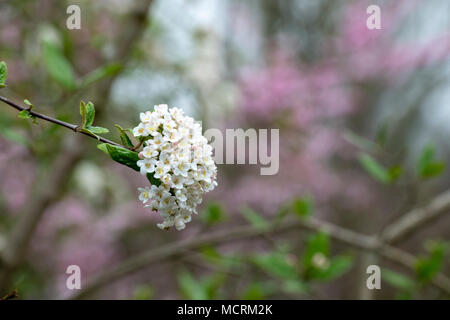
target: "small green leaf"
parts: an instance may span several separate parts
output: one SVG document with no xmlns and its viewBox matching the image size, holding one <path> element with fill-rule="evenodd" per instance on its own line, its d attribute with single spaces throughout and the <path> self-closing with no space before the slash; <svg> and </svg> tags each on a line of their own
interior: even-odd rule
<svg viewBox="0 0 450 320">
<path fill-rule="evenodd" d="M 330 258 L 330 243 L 329 236 L 323 232 L 319 232 L 308 239 L 302 259 L 304 268 L 304 275 L 305 279 L 313 279 L 322 281 L 335 279 L 349 270 L 353 263 L 353 257 L 344 255 Z"/>
<path fill-rule="evenodd" d="M 106 65 L 105 65 L 98 68 L 94 70 L 88 74 L 83 78 L 81 86 L 87 86 L 98 81 L 110 76 L 113 76 L 119 73 L 122 69 L 122 65 L 117 63 L 111 63 Z"/>
<path fill-rule="evenodd" d="M 140 160 L 138 153 L 118 146 L 111 145 L 111 144 L 104 143 L 97 145 L 98 148 L 106 153 L 115 161 L 131 168 L 137 171 L 140 171 L 140 169 L 137 165 L 137 161 Z"/>
<path fill-rule="evenodd" d="M 1 61 L 0 64 L 0 88 L 2 88 L 6 86 L 7 72 L 7 66 L 5 62 L 3 61 Z"/>
<path fill-rule="evenodd" d="M 286 279 L 292 279 L 297 278 L 298 274 L 294 264 L 289 261 L 287 255 L 275 252 L 276 253 L 270 253 L 257 255 L 252 258 L 251 261 L 260 268 L 266 272 L 275 276 Z"/>
<path fill-rule="evenodd" d="M 80 114 L 82 118 L 81 127 L 81 128 L 85 128 L 86 126 L 86 120 L 87 122 L 86 113 L 86 105 L 84 101 L 80 101 Z"/>
<path fill-rule="evenodd" d="M 304 282 L 299 279 L 288 279 L 283 281 L 282 287 L 284 292 L 292 294 L 303 294 L 308 292 L 308 287 Z"/>
<path fill-rule="evenodd" d="M 48 42 L 43 42 L 43 59 L 48 71 L 49 75 L 59 84 L 66 89 L 73 90 L 76 86 L 75 75 L 72 67 L 70 63 L 64 55 L 61 49 L 56 45 L 52 43 Z"/>
<path fill-rule="evenodd" d="M 28 110 L 23 110 L 18 113 L 18 117 L 24 119 L 28 119 L 32 118 L 32 116 Z"/>
<path fill-rule="evenodd" d="M 385 268 L 384 267 L 381 275 L 384 281 L 385 281 L 395 288 L 403 290 L 410 290 L 414 288 L 416 284 L 415 284 L 414 280 L 407 276 Z"/>
<path fill-rule="evenodd" d="M 369 155 L 365 153 L 363 153 L 359 155 L 359 160 L 364 169 L 369 173 L 369 175 L 377 181 L 382 183 L 387 184 L 391 182 L 391 175 L 390 175 L 388 170 L 386 169 L 381 165 L 373 158 Z"/>
<path fill-rule="evenodd" d="M 328 234 L 321 232 L 319 232 L 309 237 L 307 241 L 306 246 L 302 258 L 303 264 L 306 269 L 312 268 L 316 268 L 315 261 L 314 263 L 313 259 L 316 254 L 321 254 L 324 258 L 328 259 L 330 249 L 329 238 Z"/>
<path fill-rule="evenodd" d="M 418 170 L 419 176 L 423 179 L 428 179 L 440 175 L 445 169 L 445 162 L 435 161 L 435 147 L 430 144 L 425 146 L 420 156 L 418 163 Z"/>
<path fill-rule="evenodd" d="M 127 134 L 126 132 L 129 131 L 127 132 L 131 131 L 129 129 L 125 130 L 119 125 L 117 124 L 114 126 L 118 129 L 120 136 L 120 137 L 122 144 L 128 147 L 133 148 L 134 146 L 131 140 Z"/>
<path fill-rule="evenodd" d="M 193 278 L 191 274 L 186 271 L 182 271 L 177 275 L 179 287 L 181 292 L 186 299 L 197 300 L 204 300 L 208 299 L 208 295 L 204 287 L 200 282 Z"/>
<path fill-rule="evenodd" d="M 331 259 L 330 264 L 327 268 L 318 274 L 318 278 L 321 280 L 332 280 L 337 278 L 344 274 L 352 267 L 353 263 L 353 258 L 350 256 L 346 256 L 342 255 L 344 256 L 338 256 Z"/>
<path fill-rule="evenodd" d="M 17 143 L 25 146 L 29 146 L 30 143 L 28 139 L 20 134 L 15 130 L 13 130 L 5 126 L 0 126 L 0 134 L 5 138 L 15 143 Z"/>
<path fill-rule="evenodd" d="M 95 133 L 90 131 L 89 129 L 85 128 L 80 128 L 79 131 L 85 133 L 86 133 L 98 139 L 99 141 L 100 139 L 100 137 L 96 134 Z"/>
<path fill-rule="evenodd" d="M 33 104 L 27 99 L 25 99 L 24 102 L 26 104 L 30 107 L 29 109 L 30 111 L 33 107 Z"/>
<path fill-rule="evenodd" d="M 428 257 L 423 257 L 418 259 L 416 263 L 415 270 L 416 268 L 416 274 L 419 280 L 423 282 L 427 282 L 431 281 L 438 272 L 439 272 L 443 265 L 446 248 L 445 244 L 437 242 L 435 242 L 430 245 L 430 252 Z"/>
<path fill-rule="evenodd" d="M 153 297 L 154 293 L 154 289 L 150 286 L 146 285 L 140 285 L 142 286 L 138 286 L 134 291 L 134 295 L 133 295 L 135 300 L 149 300 Z"/>
<path fill-rule="evenodd" d="M 93 103 L 89 101 L 86 105 L 83 100 L 80 103 L 80 113 L 82 118 L 81 131 L 84 132 L 88 133 L 98 138 L 97 134 L 102 134 L 107 133 L 110 131 L 106 128 L 96 126 L 92 126 L 95 116 L 95 108 Z"/>
<path fill-rule="evenodd" d="M 402 167 L 397 165 L 398 166 L 394 166 L 390 168 L 389 168 L 388 172 L 389 176 L 389 181 L 392 182 L 396 181 L 401 175 L 403 173 L 403 169 Z"/>
<path fill-rule="evenodd" d="M 268 221 L 255 211 L 249 208 L 245 207 L 241 209 L 241 212 L 245 219 L 248 221 L 254 226 L 261 229 L 268 228 L 270 225 Z"/>
<path fill-rule="evenodd" d="M 109 132 L 110 131 L 106 128 L 95 126 L 88 126 L 87 129 L 88 130 L 94 134 L 104 134 Z"/>
<path fill-rule="evenodd" d="M 206 211 L 202 216 L 205 223 L 210 225 L 221 222 L 225 219 L 225 215 L 224 211 L 222 207 L 219 203 L 215 202 L 210 202 L 212 203 L 209 203 L 205 211 Z"/>
<path fill-rule="evenodd" d="M 295 198 L 292 204 L 293 210 L 298 216 L 303 217 L 311 215 L 314 209 L 314 203 L 312 199 L 308 197 L 304 197 L 300 198 Z"/>
<path fill-rule="evenodd" d="M 85 126 L 88 127 L 92 126 L 95 116 L 95 110 L 94 105 L 92 102 L 88 102 L 85 106 L 86 117 L 86 121 Z"/>
<path fill-rule="evenodd" d="M 276 288 L 274 286 L 267 283 L 259 282 L 251 282 L 245 289 L 243 294 L 242 299 L 247 300 L 262 300 L 266 298 L 271 294 L 275 292 Z"/>
</svg>

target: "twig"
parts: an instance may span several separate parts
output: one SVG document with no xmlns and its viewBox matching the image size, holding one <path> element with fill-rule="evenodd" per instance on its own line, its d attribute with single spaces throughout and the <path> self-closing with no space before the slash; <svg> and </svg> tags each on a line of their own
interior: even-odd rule
<svg viewBox="0 0 450 320">
<path fill-rule="evenodd" d="M 88 133 L 79 130 L 79 126 L 77 125 L 62 121 L 52 117 L 30 110 L 19 105 L 0 95 L 0 100 L 6 104 L 20 111 L 27 110 L 32 116 L 58 125 L 69 129 L 77 133 L 81 133 L 82 134 L 98 140 L 102 142 L 126 148 L 128 148 L 120 144 L 100 136 L 96 137 Z"/>
<path fill-rule="evenodd" d="M 387 245 L 381 245 L 373 237 L 361 234 L 355 232 L 330 223 L 313 218 L 299 221 L 288 221 L 280 223 L 278 227 L 262 228 L 251 226 L 239 227 L 230 231 L 216 232 L 186 240 L 185 239 L 156 248 L 130 258 L 104 271 L 93 278 L 82 290 L 72 297 L 74 299 L 82 299 L 93 293 L 93 292 L 119 278 L 139 270 L 153 263 L 182 254 L 189 250 L 197 249 L 205 245 L 211 245 L 264 235 L 272 233 L 278 233 L 298 229 L 304 229 L 312 231 L 323 231 L 336 240 L 361 250 L 377 251 L 384 257 L 401 265 L 411 268 L 414 264 L 414 258 L 410 255 L 400 250 Z M 444 275 L 440 275 L 433 280 L 433 285 L 450 296 L 450 282 Z"/>
<path fill-rule="evenodd" d="M 401 217 L 395 222 L 388 226 L 382 234 L 382 240 L 387 243 L 397 243 L 409 235 L 418 228 L 430 222 L 445 213 L 450 211 L 450 189 L 435 198 L 426 206 L 424 207 L 414 209 Z"/>
</svg>

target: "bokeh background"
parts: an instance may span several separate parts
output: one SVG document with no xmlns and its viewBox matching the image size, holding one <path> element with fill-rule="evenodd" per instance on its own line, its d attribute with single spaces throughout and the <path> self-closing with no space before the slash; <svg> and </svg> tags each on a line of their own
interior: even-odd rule
<svg viewBox="0 0 450 320">
<path fill-rule="evenodd" d="M 43 121 L 33 124 L 17 117 L 17 112 L 2 103 L 0 107 L 0 252 L 14 257 L 14 264 L 0 263 L 0 297 L 17 288 L 20 298 L 65 299 L 78 293 L 66 288 L 66 267 L 75 263 L 82 269 L 82 288 L 97 275 L 144 252 L 244 227 L 257 229 L 280 220 L 294 223 L 303 219 L 319 219 L 365 235 L 382 235 L 384 230 L 413 208 L 424 206 L 450 187 L 449 174 L 445 167 L 450 158 L 450 2 L 441 0 L 364 1 L 340 0 L 172 0 L 26 1 L 0 1 L 0 59 L 8 63 L 8 85 L 0 94 L 16 102 L 30 99 L 36 111 L 73 123 L 79 123 L 79 100 L 92 101 L 97 109 L 96 124 L 111 129 L 105 137 L 119 141 L 114 123 L 126 128 L 137 125 L 139 113 L 161 102 L 182 108 L 209 128 L 280 128 L 280 171 L 274 176 L 260 176 L 258 165 L 219 165 L 219 186 L 204 199 L 200 212 L 183 232 L 159 230 L 155 225 L 160 219 L 138 201 L 138 187 L 149 183 L 137 173 L 112 161 L 96 148 L 96 141 Z M 125 273 L 90 292 L 84 298 L 113 299 L 448 299 L 449 260 L 446 254 L 450 233 L 448 208 L 438 218 L 415 229 L 395 245 L 414 258 L 408 268 L 376 254 L 337 242 L 325 233 L 299 228 L 261 232 L 252 237 L 226 237 L 221 241 L 178 250 L 175 254 L 152 260 L 134 272 Z M 382 290 L 366 290 L 366 267 L 374 263 L 382 268 Z M 72 3 L 81 7 L 81 30 L 66 29 L 66 8 Z M 381 7 L 381 30 L 368 30 L 366 8 L 373 3 Z"/>
</svg>

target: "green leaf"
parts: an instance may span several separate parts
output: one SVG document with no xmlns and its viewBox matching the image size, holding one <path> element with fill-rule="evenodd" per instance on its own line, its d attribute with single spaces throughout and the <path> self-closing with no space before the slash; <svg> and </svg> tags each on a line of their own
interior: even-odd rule
<svg viewBox="0 0 450 320">
<path fill-rule="evenodd" d="M 140 160 L 138 153 L 121 147 L 105 143 L 97 145 L 97 149 L 98 148 L 107 154 L 115 161 L 131 168 L 137 171 L 140 171 L 140 169 L 137 165 L 137 161 Z"/>
<path fill-rule="evenodd" d="M 133 295 L 135 300 L 150 300 L 154 295 L 154 290 L 151 286 L 145 285 L 141 285 L 136 288 Z"/>
<path fill-rule="evenodd" d="M 385 184 L 389 184 L 391 181 L 391 176 L 388 170 L 381 165 L 373 158 L 369 155 L 365 153 L 361 153 L 359 157 L 359 160 L 364 169 L 369 173 L 369 175 L 377 181 Z"/>
<path fill-rule="evenodd" d="M 427 144 L 423 149 L 418 162 L 418 170 L 419 176 L 423 179 L 428 179 L 440 175 L 445 169 L 445 163 L 443 162 L 435 161 L 435 148 L 432 144 Z"/>
<path fill-rule="evenodd" d="M 25 146 L 29 146 L 29 144 L 30 144 L 28 139 L 17 132 L 16 131 L 9 128 L 8 127 L 0 126 L 0 134 L 5 138 L 15 143 L 17 143 Z"/>
<path fill-rule="evenodd" d="M 85 128 L 86 127 L 86 123 L 87 119 L 86 116 L 86 103 L 85 105 L 84 101 L 80 101 L 80 114 L 82 118 L 81 127 L 81 128 Z"/>
<path fill-rule="evenodd" d="M 430 245 L 430 252 L 428 257 L 423 257 L 418 259 L 416 263 L 415 270 L 416 268 L 416 274 L 419 280 L 423 282 L 430 282 L 438 272 L 439 272 L 443 265 L 446 248 L 445 244 L 437 242 L 435 242 Z"/>
<path fill-rule="evenodd" d="M 383 268 L 382 274 L 381 275 L 384 281 L 385 281 L 392 286 L 398 289 L 405 290 L 410 290 L 414 288 L 416 284 L 414 280 L 407 276 L 396 272 L 389 269 Z"/>
<path fill-rule="evenodd" d="M 275 276 L 285 279 L 290 279 L 297 278 L 298 274 L 294 264 L 289 261 L 287 255 L 275 252 L 276 253 L 272 253 L 257 255 L 252 258 L 252 262 L 260 268 L 266 272 Z"/>
<path fill-rule="evenodd" d="M 303 294 L 308 292 L 308 287 L 304 282 L 299 279 L 288 279 L 283 281 L 282 287 L 284 292 L 292 294 Z"/>
<path fill-rule="evenodd" d="M 352 267 L 353 263 L 353 258 L 350 256 L 346 256 L 342 255 L 344 256 L 338 256 L 336 257 L 331 259 L 330 265 L 321 272 L 318 273 L 317 276 L 320 280 L 332 280 L 337 278 L 346 273 Z"/>
<path fill-rule="evenodd" d="M 7 72 L 7 66 L 5 62 L 3 61 L 1 61 L 0 64 L 0 88 L 2 88 L 6 86 Z"/>
<path fill-rule="evenodd" d="M 85 110 L 86 118 L 85 127 L 89 127 L 93 124 L 95 116 L 95 110 L 94 105 L 92 102 L 88 102 L 85 106 Z"/>
<path fill-rule="evenodd" d="M 304 197 L 300 198 L 295 198 L 292 205 L 294 213 L 301 217 L 310 216 L 312 213 L 314 209 L 314 203 L 312 199 L 308 197 Z"/>
<path fill-rule="evenodd" d="M 48 71 L 49 75 L 59 84 L 64 88 L 70 90 L 75 88 L 76 86 L 75 76 L 72 67 L 70 63 L 64 55 L 61 49 L 56 45 L 52 43 L 48 42 L 43 42 L 43 59 Z"/>
<path fill-rule="evenodd" d="M 270 225 L 268 221 L 255 211 L 247 207 L 241 208 L 241 212 L 245 219 L 248 221 L 254 226 L 261 229 L 268 228 Z"/>
<path fill-rule="evenodd" d="M 154 173 L 147 173 L 146 178 L 147 176 L 147 178 L 151 184 L 152 185 L 158 186 L 162 184 L 161 180 L 160 180 L 156 178 L 154 178 Z"/>
<path fill-rule="evenodd" d="M 220 288 L 226 278 L 226 275 L 222 273 L 217 273 L 213 275 L 205 277 L 201 280 L 201 284 L 203 287 L 209 300 L 218 298 L 217 297 L 217 295 Z"/>
<path fill-rule="evenodd" d="M 388 170 L 389 177 L 389 181 L 392 182 L 396 181 L 401 175 L 403 173 L 403 169 L 402 167 L 397 165 L 392 167 Z"/>
<path fill-rule="evenodd" d="M 114 126 L 118 129 L 120 136 L 120 137 L 122 144 L 126 146 L 131 148 L 134 147 L 134 146 L 130 138 L 129 137 L 126 132 L 130 130 L 129 129 L 125 130 L 119 125 L 117 124 Z"/>
<path fill-rule="evenodd" d="M 242 262 L 238 255 L 221 255 L 214 247 L 210 246 L 204 246 L 201 250 L 202 255 L 204 259 L 210 263 L 217 265 L 219 265 L 224 268 L 230 268 L 240 266 L 242 265 Z"/>
<path fill-rule="evenodd" d="M 85 105 L 84 101 L 80 101 L 80 114 L 82 118 L 81 129 L 82 132 L 85 132 L 90 134 L 98 138 L 97 134 L 102 134 L 107 133 L 110 131 L 106 128 L 97 126 L 92 126 L 95 116 L 95 108 L 93 103 L 89 102 Z"/>
<path fill-rule="evenodd" d="M 33 104 L 27 99 L 25 99 L 24 102 L 26 104 L 29 106 L 29 110 L 31 110 L 33 108 Z"/>
<path fill-rule="evenodd" d="M 85 76 L 82 81 L 81 86 L 87 86 L 98 81 L 110 76 L 113 76 L 119 73 L 122 69 L 122 65 L 118 63 L 111 63 L 106 65 L 105 65 L 98 68 L 94 70 Z"/>
<path fill-rule="evenodd" d="M 268 295 L 272 294 L 275 290 L 274 286 L 266 283 L 258 282 L 251 282 L 246 288 L 242 297 L 242 299 L 247 300 L 262 300 L 268 297 Z"/>
<path fill-rule="evenodd" d="M 215 202 L 210 202 L 212 203 L 209 203 L 206 209 L 204 214 L 202 216 L 205 223 L 210 225 L 221 222 L 221 221 L 225 220 L 225 215 L 224 211 L 222 207 L 219 203 Z"/>
<path fill-rule="evenodd" d="M 18 113 L 18 117 L 24 119 L 28 119 L 32 118 L 32 116 L 28 110 L 23 110 Z"/>
<path fill-rule="evenodd" d="M 208 295 L 203 285 L 195 279 L 194 279 L 190 273 L 186 271 L 181 271 L 177 276 L 179 286 L 180 290 L 184 297 L 188 299 L 195 300 L 204 300 L 208 299 Z"/>
<path fill-rule="evenodd" d="M 302 259 L 304 264 L 306 268 L 315 267 L 313 261 L 313 257 L 319 253 L 328 258 L 330 250 L 329 237 L 326 233 L 320 232 L 314 235 L 310 236 L 307 241 L 305 250 Z"/>
<path fill-rule="evenodd" d="M 427 165 L 421 173 L 422 178 L 426 179 L 438 176 L 445 170 L 445 163 L 443 162 L 435 162 Z"/>
<path fill-rule="evenodd" d="M 109 130 L 107 128 L 95 126 L 88 126 L 87 129 L 88 130 L 94 134 L 104 134 L 109 132 Z"/>
</svg>

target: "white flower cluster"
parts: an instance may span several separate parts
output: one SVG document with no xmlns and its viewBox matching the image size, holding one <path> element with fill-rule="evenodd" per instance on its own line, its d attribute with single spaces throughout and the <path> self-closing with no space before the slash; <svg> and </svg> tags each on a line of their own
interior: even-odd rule
<svg viewBox="0 0 450 320">
<path fill-rule="evenodd" d="M 192 118 L 184 115 L 182 110 L 175 108 L 170 108 L 166 105 L 156 105 L 153 112 L 148 111 L 140 114 L 141 123 L 133 129 L 134 136 L 143 141 L 143 150 L 138 154 L 141 159 L 137 163 L 143 175 L 151 174 L 162 184 L 138 189 L 140 192 L 139 199 L 147 206 L 160 213 L 164 221 L 157 226 L 162 229 L 167 229 L 173 226 L 178 230 L 182 230 L 191 219 L 192 212 L 196 214 L 196 206 L 202 202 L 202 195 L 214 189 L 217 184 L 216 179 L 217 169 L 212 157 L 212 148 L 202 133 L 201 125 Z"/>
</svg>

